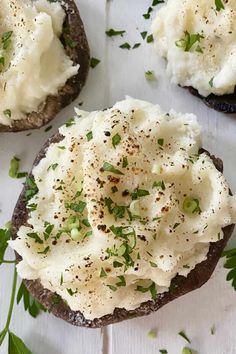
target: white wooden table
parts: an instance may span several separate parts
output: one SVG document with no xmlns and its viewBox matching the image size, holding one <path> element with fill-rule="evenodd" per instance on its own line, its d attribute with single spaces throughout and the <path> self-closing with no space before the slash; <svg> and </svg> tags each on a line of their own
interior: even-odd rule
<svg viewBox="0 0 236 354">
<path fill-rule="evenodd" d="M 178 111 L 195 113 L 203 127 L 203 143 L 206 148 L 223 158 L 225 165 L 225 174 L 233 191 L 236 191 L 236 116 L 220 114 L 210 109 L 183 89 L 171 85 L 165 75 L 165 63 L 155 55 L 152 44 L 145 44 L 140 35 L 143 30 L 150 30 L 150 20 L 145 20 L 142 16 L 151 4 L 152 0 L 77 0 L 88 36 L 92 56 L 101 59 L 101 63 L 94 69 L 90 71 L 89 78 L 85 88 L 76 103 L 83 101 L 83 108 L 89 110 L 101 109 L 109 106 L 128 95 L 158 103 L 166 110 L 173 108 Z M 236 293 L 225 280 L 226 273 L 221 261 L 212 278 L 204 287 L 171 303 L 152 315 L 145 318 L 134 319 L 102 329 L 92 330 L 74 327 L 48 314 L 42 314 L 35 321 L 24 310 L 22 305 L 15 306 L 11 329 L 23 339 L 34 354 L 157 354 L 161 348 L 166 348 L 169 354 L 179 354 L 187 343 L 177 334 L 183 328 L 192 340 L 191 347 L 201 354 L 236 354 Z M 12 134 L 1 134 L 0 139 L 0 225 L 3 226 L 11 217 L 14 205 L 22 187 L 22 181 L 8 178 L 9 162 L 14 154 L 21 158 L 21 170 L 29 170 L 35 156 L 46 139 L 68 118 L 73 114 L 73 104 L 65 110 L 53 121 L 53 129 L 46 133 L 43 128 L 26 138 L 26 133 Z M 8 308 L 12 276 L 12 265 L 0 267 L 0 325 L 3 326 Z M 126 30 L 127 34 L 122 38 L 110 39 L 105 34 L 105 30 L 110 28 Z M 142 42 L 141 46 L 134 50 L 122 50 L 118 46 L 125 42 L 133 43 Z M 143 73 L 148 70 L 154 70 L 158 80 L 147 83 Z M 148 339 L 147 332 L 153 328 L 157 329 L 157 339 Z M 0 349 L 0 354 L 7 354 L 6 342 Z M 211 334 L 211 328 L 214 324 L 216 328 L 215 336 Z M 235 244 L 235 234 L 231 241 L 231 245 Z"/>
</svg>

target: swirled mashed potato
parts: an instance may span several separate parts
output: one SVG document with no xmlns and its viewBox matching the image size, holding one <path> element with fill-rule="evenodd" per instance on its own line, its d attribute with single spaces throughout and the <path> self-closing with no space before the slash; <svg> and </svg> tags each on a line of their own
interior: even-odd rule
<svg viewBox="0 0 236 354">
<path fill-rule="evenodd" d="M 59 38 L 62 33 L 63 22 L 65 17 L 65 13 L 59 2 L 50 2 L 47 0 L 1 0 L 0 7 L 0 35 L 1 39 L 0 44 L 0 99 L 1 103 L 0 116 L 0 124 L 7 125 L 11 125 L 12 120 L 24 119 L 26 114 L 37 110 L 39 105 L 43 103 L 48 95 L 56 95 L 60 87 L 64 85 L 68 78 L 74 75 L 78 72 L 79 66 L 73 66 L 73 63 L 67 55 Z"/>
<path fill-rule="evenodd" d="M 216 95 L 230 94 L 234 92 L 236 83 L 236 0 L 221 1 L 209 0 L 169 0 L 157 13 L 152 25 L 152 29 L 154 37 L 155 46 L 159 54 L 167 59 L 167 72 L 173 83 L 183 86 L 192 86 L 203 96 L 207 96 L 212 93 Z"/>
<path fill-rule="evenodd" d="M 144 301 L 156 298 L 157 294 L 167 291 L 173 278 L 178 274 L 185 276 L 199 263 L 206 259 L 210 242 L 216 242 L 223 237 L 222 227 L 231 224 L 235 215 L 227 183 L 206 152 L 199 155 L 200 141 L 200 129 L 195 116 L 191 114 L 164 113 L 159 106 L 133 99 L 126 99 L 108 110 L 89 113 L 82 111 L 77 111 L 78 116 L 60 129 L 61 141 L 50 145 L 45 156 L 33 170 L 36 186 L 31 180 L 27 198 L 33 197 L 28 202 L 29 213 L 28 226 L 21 226 L 16 240 L 10 241 L 10 245 L 23 257 L 18 266 L 19 275 L 27 279 L 39 279 L 44 287 L 59 294 L 67 302 L 71 309 L 81 311 L 87 319 L 93 319 L 113 312 L 116 307 L 129 309 L 135 309 Z"/>
</svg>

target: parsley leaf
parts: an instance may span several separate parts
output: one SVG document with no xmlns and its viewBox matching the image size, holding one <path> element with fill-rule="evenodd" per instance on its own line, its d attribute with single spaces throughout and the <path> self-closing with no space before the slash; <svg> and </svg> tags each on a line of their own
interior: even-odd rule
<svg viewBox="0 0 236 354">
<path fill-rule="evenodd" d="M 115 149 L 116 147 L 120 142 L 121 140 L 121 137 L 118 133 L 116 134 L 112 137 L 112 144 Z"/>
<path fill-rule="evenodd" d="M 189 343 L 191 343 L 191 342 L 187 336 L 184 331 L 180 331 L 178 334 L 183 338 Z"/>
<path fill-rule="evenodd" d="M 108 37 L 118 36 L 122 36 L 123 38 L 123 35 L 127 32 L 124 30 L 119 30 L 117 31 L 113 29 L 111 29 L 105 32 Z"/>
<path fill-rule="evenodd" d="M 232 281 L 232 285 L 235 291 L 236 289 L 236 248 L 233 249 L 226 251 L 224 251 L 222 256 L 225 257 L 226 257 L 226 261 L 224 265 L 224 266 L 226 269 L 230 269 L 229 273 L 227 275 L 226 281 Z"/>
<path fill-rule="evenodd" d="M 23 282 L 22 282 L 19 288 L 16 300 L 18 305 L 22 299 L 23 300 L 24 306 L 25 311 L 28 311 L 30 315 L 34 318 L 36 318 L 40 313 L 42 311 L 46 312 L 46 310 L 43 305 L 42 305 L 34 298 L 33 298 L 26 287 Z"/>
<path fill-rule="evenodd" d="M 100 60 L 96 58 L 92 57 L 90 60 L 90 66 L 93 70 L 100 62 Z"/>
<path fill-rule="evenodd" d="M 139 292 L 145 293 L 149 291 L 150 291 L 152 299 L 155 300 L 156 300 L 157 296 L 157 292 L 155 282 L 151 282 L 153 283 L 148 287 L 146 287 L 139 285 L 137 285 L 136 291 L 141 291 Z"/>
<path fill-rule="evenodd" d="M 25 177 L 29 174 L 26 172 L 19 172 L 20 163 L 20 159 L 16 157 L 13 157 L 10 162 L 9 176 L 12 178 L 20 178 Z"/>
<path fill-rule="evenodd" d="M 219 11 L 222 9 L 225 9 L 224 5 L 222 0 L 215 0 L 215 2 L 216 10 Z"/>
<path fill-rule="evenodd" d="M 8 348 L 8 352 L 12 354 L 33 354 L 26 346 L 22 340 L 13 333 L 10 330 L 9 332 L 9 337 Z"/>
<path fill-rule="evenodd" d="M 65 203 L 65 207 L 72 210 L 76 212 L 83 213 L 84 210 L 86 206 L 86 202 L 82 201 L 77 201 L 79 202 L 69 203 Z"/>
<path fill-rule="evenodd" d="M 94 132 L 90 131 L 86 134 L 87 140 L 88 142 L 93 139 L 93 133 Z"/>
<path fill-rule="evenodd" d="M 0 260 L 1 262 L 4 258 L 4 255 L 6 250 L 8 246 L 8 244 L 7 242 L 10 238 L 10 230 L 8 229 L 0 229 Z"/>
<path fill-rule="evenodd" d="M 151 194 L 146 190 L 141 189 L 137 189 L 132 193 L 131 194 L 132 200 L 135 200 L 141 197 L 143 197 Z"/>
<path fill-rule="evenodd" d="M 121 49 L 126 49 L 130 50 L 131 46 L 128 42 L 126 42 L 119 46 Z"/>
<path fill-rule="evenodd" d="M 117 169 L 111 164 L 107 162 L 104 162 L 103 167 L 100 169 L 103 171 L 109 172 L 120 175 L 124 175 L 121 171 Z"/>
<path fill-rule="evenodd" d="M 201 40 L 205 38 L 204 36 L 198 33 L 195 33 L 191 34 L 187 31 L 184 32 L 184 37 L 180 39 L 175 42 L 176 46 L 183 49 L 184 51 L 189 52 L 192 47 L 193 47 L 196 42 L 200 42 Z M 197 50 L 199 53 L 199 47 L 196 48 L 198 48 Z"/>
</svg>

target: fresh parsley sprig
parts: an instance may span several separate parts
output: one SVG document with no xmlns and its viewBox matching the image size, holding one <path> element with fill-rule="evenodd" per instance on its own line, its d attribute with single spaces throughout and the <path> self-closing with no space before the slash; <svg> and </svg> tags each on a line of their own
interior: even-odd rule
<svg viewBox="0 0 236 354">
<path fill-rule="evenodd" d="M 236 248 L 230 250 L 224 251 L 222 256 L 225 257 L 226 257 L 226 261 L 224 265 L 225 269 L 229 269 L 226 280 L 228 281 L 232 281 L 232 285 L 235 291 L 236 289 Z"/>
<path fill-rule="evenodd" d="M 4 328 L 0 332 L 0 347 L 8 334 L 8 353 L 33 354 L 27 347 L 21 339 L 12 332 L 10 331 L 10 327 L 15 301 L 17 289 L 17 273 L 16 269 L 15 260 L 5 260 L 4 258 L 8 245 L 8 241 L 10 238 L 10 228 L 0 229 L 0 265 L 4 263 L 14 264 L 14 270 L 12 283 L 12 287 L 9 306 L 8 313 Z M 45 311 L 44 307 L 40 304 L 31 296 L 26 288 L 23 283 L 22 283 L 18 291 L 17 300 L 18 304 L 23 298 L 25 309 L 35 318 L 41 311 L 41 310 Z"/>
</svg>

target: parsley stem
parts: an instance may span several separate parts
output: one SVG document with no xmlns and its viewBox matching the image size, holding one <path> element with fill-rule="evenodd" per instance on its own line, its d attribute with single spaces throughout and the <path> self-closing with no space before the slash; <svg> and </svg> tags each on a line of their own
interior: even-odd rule
<svg viewBox="0 0 236 354">
<path fill-rule="evenodd" d="M 16 262 L 16 260 L 0 260 L 0 264 L 15 264 Z"/>
<path fill-rule="evenodd" d="M 7 319 L 4 329 L 1 333 L 0 340 L 0 345 L 1 345 L 9 329 L 10 324 L 12 316 L 14 304 L 16 291 L 17 281 L 17 274 L 16 267 L 14 267 L 14 273 L 12 286 L 12 290 L 10 302 Z"/>
</svg>

